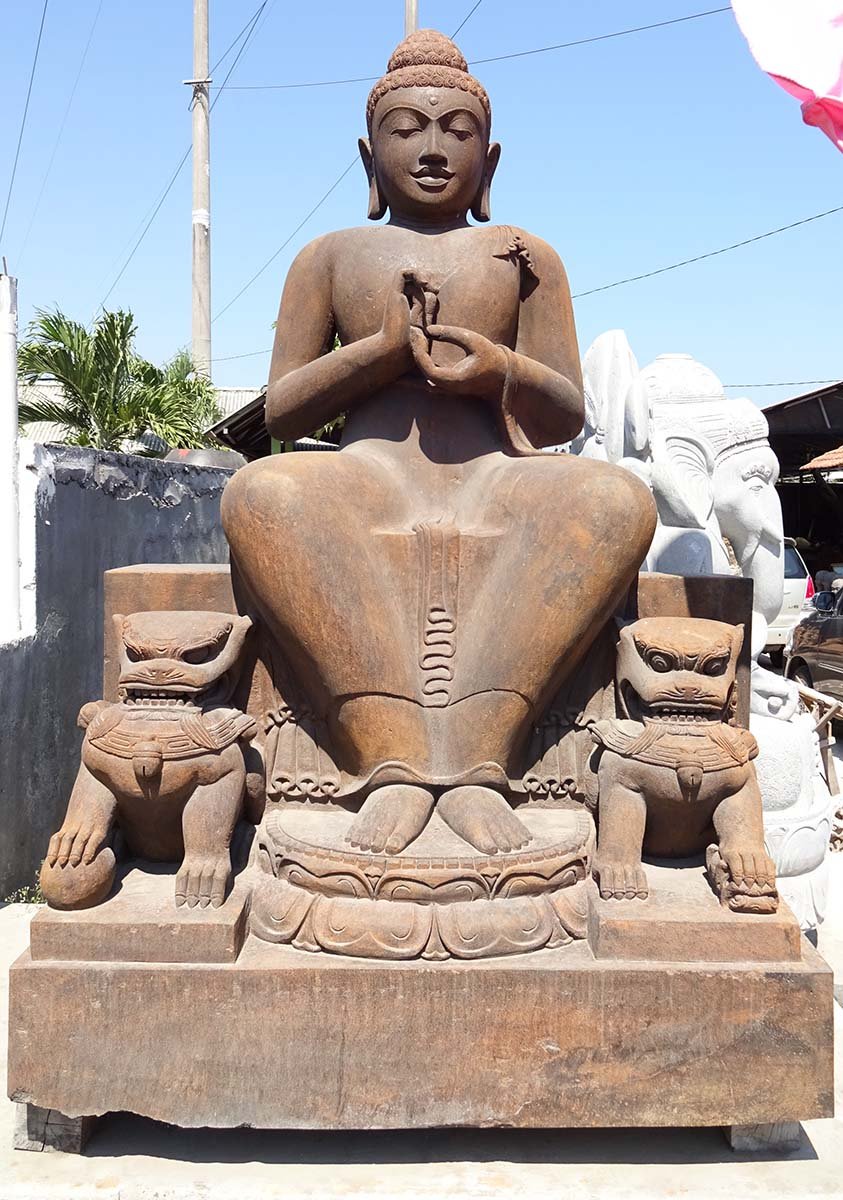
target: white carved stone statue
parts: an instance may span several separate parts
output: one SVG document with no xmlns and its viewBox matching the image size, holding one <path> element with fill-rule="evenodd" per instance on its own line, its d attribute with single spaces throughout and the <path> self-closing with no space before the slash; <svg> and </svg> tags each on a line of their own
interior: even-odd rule
<svg viewBox="0 0 843 1200">
<path fill-rule="evenodd" d="M 687 354 L 664 354 L 640 371 L 623 331 L 612 331 L 597 338 L 582 361 L 587 394 L 590 398 L 590 440 L 571 446 L 573 452 L 593 453 L 598 433 L 607 460 L 628 467 L 650 484 L 660 520 L 643 569 L 684 575 L 738 573 L 753 579 L 751 728 L 759 744 L 758 775 L 764 801 L 768 849 L 777 864 L 780 889 L 805 930 L 813 928 L 823 920 L 827 882 L 831 800 L 822 772 L 813 720 L 800 709 L 797 686 L 759 665 L 758 658 L 765 645 L 768 625 L 779 613 L 783 596 L 784 541 L 780 501 L 775 488 L 780 468 L 769 443 L 766 417 L 750 400 L 727 398 L 717 375 Z"/>
</svg>

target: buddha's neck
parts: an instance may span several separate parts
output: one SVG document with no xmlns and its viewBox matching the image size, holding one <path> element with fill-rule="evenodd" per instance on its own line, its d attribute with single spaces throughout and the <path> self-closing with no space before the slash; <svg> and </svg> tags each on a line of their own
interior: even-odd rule
<svg viewBox="0 0 843 1200">
<path fill-rule="evenodd" d="M 387 224 L 391 226 L 431 235 L 448 232 L 456 229 L 468 227 L 467 215 L 463 213 L 449 219 L 427 220 L 398 213 L 394 215 L 391 211 Z"/>
</svg>

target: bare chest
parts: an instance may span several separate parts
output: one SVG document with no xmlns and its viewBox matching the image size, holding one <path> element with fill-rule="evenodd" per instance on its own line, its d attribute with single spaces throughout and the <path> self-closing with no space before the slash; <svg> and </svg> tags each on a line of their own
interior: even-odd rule
<svg viewBox="0 0 843 1200">
<path fill-rule="evenodd" d="M 374 334 L 381 326 L 386 297 L 398 271 L 409 271 L 438 297 L 437 323 L 472 329 L 497 343 L 515 345 L 521 289 L 521 266 L 489 237 L 450 239 L 445 235 L 437 237 L 384 238 L 376 241 L 372 235 L 385 231 L 373 230 L 340 249 L 335 264 L 333 283 L 333 311 L 341 342 L 347 343 Z"/>
</svg>

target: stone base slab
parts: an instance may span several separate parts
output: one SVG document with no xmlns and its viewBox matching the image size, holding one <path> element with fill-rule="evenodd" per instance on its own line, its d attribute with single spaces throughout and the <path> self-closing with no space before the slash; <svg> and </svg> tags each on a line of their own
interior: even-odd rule
<svg viewBox="0 0 843 1200">
<path fill-rule="evenodd" d="M 10 970 L 9 1093 L 14 1100 L 80 1117 L 126 1110 L 182 1126 L 324 1129 L 380 1129 L 460 1126 L 559 1127 L 772 1125 L 832 1115 L 832 975 L 807 943 L 800 963 L 664 964 L 594 961 L 585 942 L 516 958 L 469 963 L 365 962 L 307 953 L 248 939 L 236 963 L 204 964 L 35 962 L 27 951 Z"/>
<path fill-rule="evenodd" d="M 780 901 L 778 911 L 772 914 L 738 913 L 721 904 L 707 879 L 704 866 L 649 864 L 645 866 L 649 888 L 648 900 L 601 900 L 594 882 L 589 884 L 588 940 L 595 958 L 667 962 L 798 962 L 802 954 L 802 937 L 799 925 L 787 905 Z"/>
<path fill-rule="evenodd" d="M 224 904 L 218 908 L 177 907 L 175 903 L 176 865 L 129 864 L 121 870 L 114 893 L 98 907 L 65 912 L 43 907 L 33 919 L 30 928 L 30 950 L 33 960 L 194 963 L 234 963 L 245 940 L 251 887 L 244 875 L 238 876 Z"/>
</svg>

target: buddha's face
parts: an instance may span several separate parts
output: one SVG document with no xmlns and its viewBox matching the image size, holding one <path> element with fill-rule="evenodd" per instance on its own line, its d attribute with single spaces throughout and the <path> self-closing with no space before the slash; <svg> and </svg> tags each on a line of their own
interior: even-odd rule
<svg viewBox="0 0 843 1200">
<path fill-rule="evenodd" d="M 457 88 L 415 87 L 394 90 L 381 97 L 373 114 L 371 155 L 373 162 L 367 162 L 368 144 L 360 144 L 367 171 L 374 170 L 381 197 L 394 215 L 436 223 L 464 215 L 474 203 L 486 178 L 491 178 L 500 148 L 489 145 L 488 121 L 484 108 L 474 96 Z"/>
</svg>

